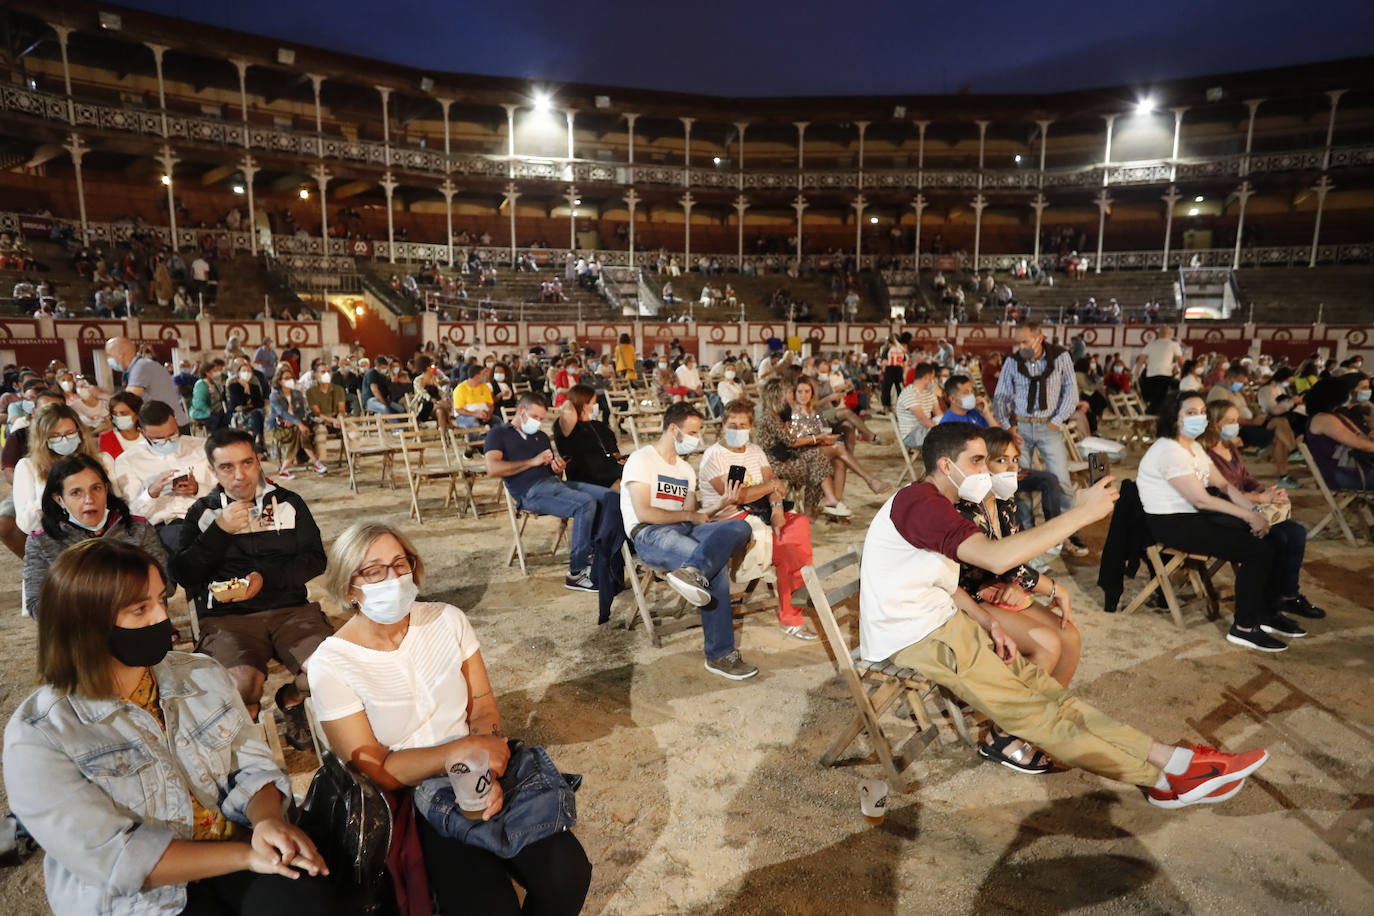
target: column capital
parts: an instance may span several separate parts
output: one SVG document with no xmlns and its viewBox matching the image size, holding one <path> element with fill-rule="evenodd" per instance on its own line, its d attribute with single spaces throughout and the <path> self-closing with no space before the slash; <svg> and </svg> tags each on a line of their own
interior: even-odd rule
<svg viewBox="0 0 1374 916">
<path fill-rule="evenodd" d="M 923 194 L 918 193 L 909 204 L 911 208 L 915 209 L 918 215 L 924 210 L 928 203 Z"/>
<path fill-rule="evenodd" d="M 229 62 L 234 65 L 239 74 L 241 82 L 246 76 L 246 72 L 250 65 L 249 61 L 239 58 L 230 58 Z"/>
<path fill-rule="evenodd" d="M 89 146 L 80 135 L 73 133 L 68 136 L 68 141 L 63 147 L 70 153 L 72 158 L 75 163 L 79 164 L 85 153 L 91 150 Z"/>
<path fill-rule="evenodd" d="M 1110 127 L 1115 120 L 1121 116 L 1121 113 L 1112 113 L 1099 115 L 1107 124 Z"/>
<path fill-rule="evenodd" d="M 514 181 L 508 181 L 503 190 L 508 200 L 512 203 L 522 195 Z"/>
<path fill-rule="evenodd" d="M 733 205 L 741 214 L 751 206 L 749 200 L 745 195 L 741 194 L 734 200 Z"/>
<path fill-rule="evenodd" d="M 312 170 L 310 174 L 316 181 L 322 193 L 323 193 L 328 183 L 334 176 L 331 174 L 323 163 L 318 163 Z"/>
<path fill-rule="evenodd" d="M 567 108 L 563 110 L 569 124 L 571 124 L 579 110 L 575 108 Z"/>
<path fill-rule="evenodd" d="M 912 121 L 918 128 L 919 134 L 923 136 L 931 121 L 927 120 Z"/>
<path fill-rule="evenodd" d="M 809 203 L 803 195 L 798 194 L 796 198 L 791 202 L 791 206 L 799 212 L 809 207 Z"/>
<path fill-rule="evenodd" d="M 1176 186 L 1171 183 L 1167 193 L 1161 196 L 1161 200 L 1164 200 L 1172 208 L 1182 196 L 1178 191 Z"/>
<path fill-rule="evenodd" d="M 440 104 L 446 118 L 451 105 L 456 101 L 451 98 L 441 97 L 435 97 L 435 100 Z"/>
<path fill-rule="evenodd" d="M 1050 126 L 1054 123 L 1054 119 L 1038 119 L 1034 122 L 1037 124 L 1041 131 L 1042 136 L 1046 135 Z"/>
<path fill-rule="evenodd" d="M 53 29 L 57 36 L 60 45 L 67 45 L 68 36 L 75 30 L 73 28 L 61 23 L 46 23 Z"/>
<path fill-rule="evenodd" d="M 1328 175 L 1323 173 L 1316 184 L 1311 187 L 1321 196 L 1323 197 L 1335 186 L 1330 180 Z"/>
<path fill-rule="evenodd" d="M 865 133 L 868 126 L 870 126 L 871 122 L 866 120 L 864 121 L 858 121 L 854 122 L 861 136 Z"/>
<path fill-rule="evenodd" d="M 445 198 L 446 202 L 450 202 L 455 195 L 459 193 L 458 188 L 454 185 L 450 179 L 446 177 L 444 181 L 437 188 Z"/>
<path fill-rule="evenodd" d="M 1048 202 L 1043 193 L 1037 192 L 1036 196 L 1030 201 L 1029 206 L 1039 214 L 1048 206 Z"/>
<path fill-rule="evenodd" d="M 684 131 L 689 134 L 690 134 L 692 124 L 695 122 L 696 118 L 692 117 L 680 116 L 679 119 L 682 123 L 684 127 Z"/>
<path fill-rule="evenodd" d="M 387 86 L 374 84 L 374 88 L 380 94 L 384 104 L 386 103 L 392 91 L 392 88 Z"/>
<path fill-rule="evenodd" d="M 640 199 L 634 188 L 630 188 L 622 198 L 626 203 L 629 209 L 633 212 L 637 205 Z"/>
<path fill-rule="evenodd" d="M 977 213 L 981 214 L 982 210 L 988 206 L 988 202 L 983 194 L 979 193 L 973 199 L 971 204 Z"/>
<path fill-rule="evenodd" d="M 1248 180 L 1243 180 L 1237 188 L 1235 192 L 1242 201 L 1246 200 L 1256 192 Z"/>
<path fill-rule="evenodd" d="M 240 169 L 244 172 L 247 182 L 251 183 L 253 176 L 260 170 L 255 159 L 250 155 L 245 155 L 240 161 Z"/>
<path fill-rule="evenodd" d="M 1104 211 L 1115 201 L 1109 195 L 1107 189 L 1103 187 L 1094 199 L 1094 201 L 1100 210 Z"/>
<path fill-rule="evenodd" d="M 580 192 L 575 185 L 570 185 L 563 195 L 568 202 L 570 206 L 575 206 L 577 201 L 580 197 Z"/>
<path fill-rule="evenodd" d="M 812 123 L 808 121 L 797 121 L 792 124 L 797 128 L 799 135 L 804 135 L 806 128 Z"/>
<path fill-rule="evenodd" d="M 513 118 L 514 114 L 521 106 L 515 103 L 500 103 L 502 107 L 506 110 L 509 118 Z"/>
<path fill-rule="evenodd" d="M 640 115 L 638 112 L 623 112 L 622 117 L 632 126 Z"/>
<path fill-rule="evenodd" d="M 857 212 L 861 214 L 868 204 L 867 200 L 861 192 L 850 204 Z"/>
<path fill-rule="evenodd" d="M 984 119 L 985 120 L 975 120 L 975 124 L 979 127 L 980 135 L 984 135 L 991 122 L 992 121 Z"/>
<path fill-rule="evenodd" d="M 171 170 L 175 163 L 179 161 L 179 157 L 172 149 L 169 145 L 164 144 L 156 157 L 163 166 L 165 171 L 170 174 Z"/>
<path fill-rule="evenodd" d="M 392 172 L 387 170 L 378 184 L 383 188 L 386 197 L 390 200 L 395 190 L 398 186 L 398 182 L 394 178 Z"/>
<path fill-rule="evenodd" d="M 165 52 L 170 46 L 145 41 L 144 44 L 154 53 L 155 60 L 160 67 L 162 59 Z"/>
<path fill-rule="evenodd" d="M 1338 101 L 1348 90 L 1343 88 L 1342 89 L 1328 90 L 1324 93 L 1331 99 L 1331 104 L 1334 109 Z"/>
<path fill-rule="evenodd" d="M 696 200 L 689 191 L 688 191 L 679 198 L 679 203 L 688 213 L 695 206 Z"/>
<path fill-rule="evenodd" d="M 736 128 L 741 139 L 742 139 L 745 132 L 750 125 L 750 121 L 736 121 L 732 123 Z"/>
<path fill-rule="evenodd" d="M 305 74 L 312 84 L 313 90 L 318 99 L 323 82 L 326 78 L 325 75 L 312 73 Z"/>
</svg>

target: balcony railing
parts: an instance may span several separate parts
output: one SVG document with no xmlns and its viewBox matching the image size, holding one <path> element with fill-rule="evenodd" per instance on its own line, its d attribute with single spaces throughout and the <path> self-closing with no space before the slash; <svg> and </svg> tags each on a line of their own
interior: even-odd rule
<svg viewBox="0 0 1374 916">
<path fill-rule="evenodd" d="M 592 160 L 455 153 L 447 156 L 441 151 L 332 136 L 167 113 L 167 140 L 336 161 L 439 177 L 450 175 L 478 178 L 598 184 L 682 186 L 688 177 L 691 187 L 752 190 L 837 190 L 864 189 L 978 189 L 980 173 L 977 169 L 754 170 L 742 171 L 654 164 L 610 163 Z M 0 90 L 0 110 L 75 127 L 141 135 L 162 141 L 162 111 L 67 100 L 65 96 L 8 85 Z M 1236 178 L 1240 176 L 1245 156 L 1228 156 L 1139 161 L 1044 171 L 1043 188 L 1092 188 L 1107 185 L 1146 185 L 1167 182 L 1175 172 L 1177 181 Z M 1320 148 L 1251 155 L 1250 174 L 1320 170 L 1325 152 Z M 1033 169 L 984 169 L 981 173 L 983 190 L 1030 191 L 1041 188 L 1040 172 Z M 1333 147 L 1329 167 L 1374 166 L 1374 146 Z"/>
</svg>

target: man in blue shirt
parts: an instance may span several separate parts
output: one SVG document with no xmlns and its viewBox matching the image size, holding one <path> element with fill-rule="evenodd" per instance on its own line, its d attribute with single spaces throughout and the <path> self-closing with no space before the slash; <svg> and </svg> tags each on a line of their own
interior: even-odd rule
<svg viewBox="0 0 1374 916">
<path fill-rule="evenodd" d="M 989 409 L 985 399 L 979 399 L 974 393 L 971 379 L 964 375 L 955 375 L 946 380 L 944 389 L 949 402 L 949 408 L 941 417 L 940 423 L 965 422 L 981 427 L 997 426 L 996 420 L 989 421 L 985 412 Z"/>
<path fill-rule="evenodd" d="M 571 590 L 595 592 L 596 588 L 591 578 L 594 526 L 599 500 L 608 493 L 607 488 L 578 481 L 560 480 L 567 461 L 554 455 L 549 438 L 539 427 L 547 412 L 547 403 L 542 394 L 531 392 L 521 396 L 512 423 L 496 426 L 489 431 L 485 440 L 485 468 L 491 477 L 502 479 L 513 500 L 523 510 L 572 520 L 571 549 L 565 587 Z"/>
</svg>

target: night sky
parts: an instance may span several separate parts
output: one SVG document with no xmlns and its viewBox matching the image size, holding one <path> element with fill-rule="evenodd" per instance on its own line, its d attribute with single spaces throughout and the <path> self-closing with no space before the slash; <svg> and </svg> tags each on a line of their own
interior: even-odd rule
<svg viewBox="0 0 1374 916">
<path fill-rule="evenodd" d="M 1280 66 L 1374 54 L 1374 3 L 1369 0 L 1142 0 L 1128 3 L 1051 0 L 946 0 L 939 2 L 700 0 L 644 2 L 577 0 L 559 3 L 450 0 L 233 0 L 220 4 L 180 0 L 123 0 L 128 6 L 228 28 L 439 71 L 518 77 L 544 82 L 576 82 L 733 96 L 856 94 L 1053 92 Z"/>
</svg>

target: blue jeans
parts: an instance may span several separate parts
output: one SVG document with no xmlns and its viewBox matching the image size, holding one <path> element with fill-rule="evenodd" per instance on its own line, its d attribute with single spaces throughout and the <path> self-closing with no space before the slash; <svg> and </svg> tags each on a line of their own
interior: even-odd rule
<svg viewBox="0 0 1374 916">
<path fill-rule="evenodd" d="M 572 529 L 569 568 L 570 576 L 587 570 L 592 564 L 594 528 L 599 499 L 608 491 L 605 487 L 578 481 L 563 481 L 551 478 L 538 481 L 516 500 L 520 508 L 528 511 L 572 520 Z"/>
<path fill-rule="evenodd" d="M 365 409 L 374 413 L 380 414 L 395 413 L 404 413 L 405 409 L 400 404 L 384 402 L 381 398 L 371 397 L 365 403 Z"/>
<path fill-rule="evenodd" d="M 1065 500 L 1072 498 L 1073 488 L 1067 471 L 1068 459 L 1067 449 L 1062 430 L 1050 428 L 1046 422 L 1021 420 L 1017 430 L 1023 438 L 1024 442 L 1020 457 L 1021 469 L 1031 469 L 1034 452 L 1038 450 L 1045 465 L 1046 470 L 1058 480 Z"/>
<path fill-rule="evenodd" d="M 729 563 L 731 555 L 752 537 L 752 529 L 742 518 L 698 525 L 687 522 L 666 525 L 651 525 L 642 529 L 633 539 L 635 551 L 644 562 L 656 567 L 672 570 L 687 566 L 694 567 L 710 580 L 711 602 L 700 609 L 704 636 L 704 650 L 708 661 L 721 658 L 734 650 L 733 615 L 730 602 Z"/>
<path fill-rule="evenodd" d="M 1026 477 L 1019 481 L 1016 497 L 1019 523 L 1023 531 L 1035 526 L 1032 494 L 1037 491 L 1041 493 L 1041 507 L 1046 523 L 1062 513 L 1062 502 L 1063 496 L 1059 483 L 1052 473 L 1042 470 L 1031 470 Z"/>
</svg>

